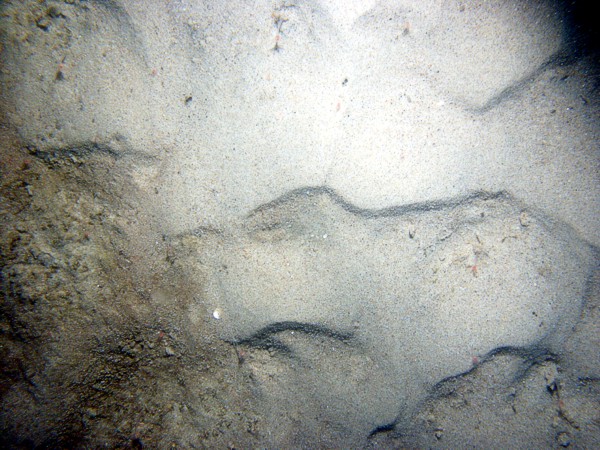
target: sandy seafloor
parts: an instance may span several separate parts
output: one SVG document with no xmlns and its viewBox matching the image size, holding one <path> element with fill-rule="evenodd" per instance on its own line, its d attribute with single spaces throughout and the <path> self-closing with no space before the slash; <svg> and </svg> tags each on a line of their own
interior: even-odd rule
<svg viewBox="0 0 600 450">
<path fill-rule="evenodd" d="M 1 171 L 0 448 L 600 448 L 599 127 L 597 34 L 585 1 L 358 1 L 26 0 L 0 2 L 0 167 Z"/>
</svg>

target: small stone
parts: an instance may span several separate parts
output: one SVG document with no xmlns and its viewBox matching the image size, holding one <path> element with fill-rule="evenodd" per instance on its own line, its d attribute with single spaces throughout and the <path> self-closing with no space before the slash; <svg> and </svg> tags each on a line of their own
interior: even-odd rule
<svg viewBox="0 0 600 450">
<path fill-rule="evenodd" d="M 409 227 L 408 232 L 409 238 L 412 239 L 415 237 L 416 233 L 416 228 L 414 227 Z"/>
<path fill-rule="evenodd" d="M 569 434 L 565 432 L 562 432 L 557 435 L 556 440 L 559 445 L 563 447 L 567 447 L 571 444 Z"/>
<path fill-rule="evenodd" d="M 558 373 L 556 365 L 552 364 L 545 367 L 544 372 L 544 376 L 546 383 L 546 388 L 551 394 L 555 393 L 558 389 L 558 384 L 557 379 Z"/>
<path fill-rule="evenodd" d="M 441 439 L 443 435 L 443 430 L 439 429 L 437 430 L 435 430 L 434 434 L 437 440 L 441 440 Z"/>
<path fill-rule="evenodd" d="M 170 347 L 166 346 L 168 347 L 165 347 L 165 355 L 168 357 L 175 356 L 175 354 L 174 350 Z"/>
<path fill-rule="evenodd" d="M 531 220 L 527 212 L 523 211 L 520 215 L 519 217 L 519 221 L 522 227 L 527 227 L 531 224 Z"/>
<path fill-rule="evenodd" d="M 49 17 L 45 15 L 38 17 L 35 22 L 37 26 L 38 27 L 44 30 L 46 30 L 50 27 L 51 23 L 51 21 Z"/>
</svg>

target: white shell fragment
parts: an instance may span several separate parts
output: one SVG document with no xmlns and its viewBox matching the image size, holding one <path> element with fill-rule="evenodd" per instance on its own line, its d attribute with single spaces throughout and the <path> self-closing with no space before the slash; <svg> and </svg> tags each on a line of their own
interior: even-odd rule
<svg viewBox="0 0 600 450">
<path fill-rule="evenodd" d="M 213 318 L 218 320 L 221 319 L 222 314 L 222 310 L 220 308 L 216 308 L 213 312 L 212 314 Z"/>
</svg>

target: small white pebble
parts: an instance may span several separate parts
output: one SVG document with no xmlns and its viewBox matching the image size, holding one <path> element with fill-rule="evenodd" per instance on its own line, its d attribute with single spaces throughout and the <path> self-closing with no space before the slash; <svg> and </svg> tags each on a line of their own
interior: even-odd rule
<svg viewBox="0 0 600 450">
<path fill-rule="evenodd" d="M 218 308 L 214 310 L 212 314 L 213 318 L 219 320 L 221 317 L 222 312 L 221 312 L 220 308 Z"/>
<path fill-rule="evenodd" d="M 323 239 L 327 239 L 328 235 L 326 234 L 324 234 L 323 237 Z"/>
</svg>

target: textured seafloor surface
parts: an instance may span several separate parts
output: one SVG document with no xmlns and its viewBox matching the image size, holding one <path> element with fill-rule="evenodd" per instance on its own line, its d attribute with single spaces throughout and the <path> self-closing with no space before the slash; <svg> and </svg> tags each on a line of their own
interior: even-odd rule
<svg viewBox="0 0 600 450">
<path fill-rule="evenodd" d="M 2 301 L 0 327 L 0 444 L 9 447 L 215 447 L 320 448 L 594 447 L 600 445 L 598 280 L 599 208 L 597 55 L 592 32 L 581 20 L 584 3 L 537 2 L 383 1 L 214 2 L 125 0 L 121 1 L 6 1 L 1 4 Z"/>
</svg>

